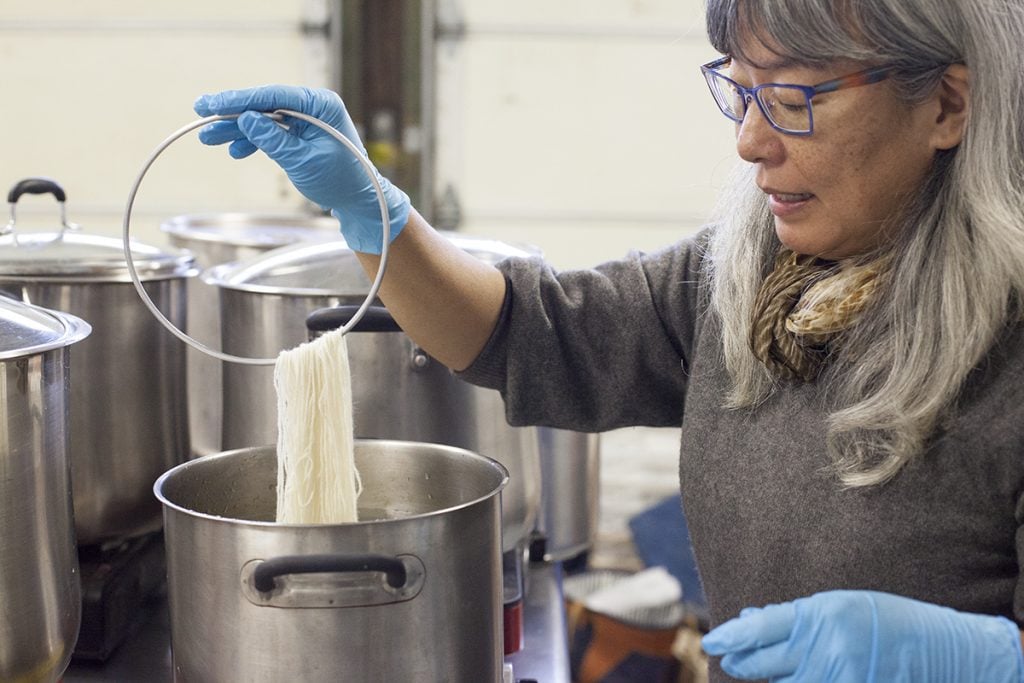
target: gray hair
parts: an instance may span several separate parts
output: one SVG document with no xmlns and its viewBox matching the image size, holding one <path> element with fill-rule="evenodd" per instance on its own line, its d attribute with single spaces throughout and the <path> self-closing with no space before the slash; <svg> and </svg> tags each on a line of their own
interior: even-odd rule
<svg viewBox="0 0 1024 683">
<path fill-rule="evenodd" d="M 906 229 L 895 231 L 893 271 L 881 299 L 844 337 L 821 381 L 829 387 L 828 448 L 842 481 L 850 487 L 885 483 L 923 449 L 953 410 L 967 375 L 982 361 L 1011 321 L 1020 320 L 1024 311 L 1024 80 L 1024 3 L 1019 0 L 706 0 L 709 40 L 721 53 L 743 57 L 742 30 L 749 29 L 788 58 L 811 66 L 841 59 L 893 65 L 895 90 L 911 103 L 932 93 L 948 64 L 966 64 L 970 72 L 969 121 L 959 148 L 938 154 L 930 175 L 899 218 Z M 779 247 L 765 197 L 753 183 L 753 167 L 743 163 L 720 200 L 709 250 L 712 307 L 723 323 L 724 360 L 733 382 L 726 404 L 733 408 L 753 406 L 774 393 L 777 384 L 748 346 L 754 299 Z"/>
</svg>

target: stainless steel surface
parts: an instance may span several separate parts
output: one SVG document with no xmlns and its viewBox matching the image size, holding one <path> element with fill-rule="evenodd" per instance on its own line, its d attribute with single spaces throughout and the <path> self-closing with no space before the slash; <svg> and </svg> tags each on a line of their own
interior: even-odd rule
<svg viewBox="0 0 1024 683">
<path fill-rule="evenodd" d="M 68 449 L 67 413 L 70 347 L 89 334 L 89 325 L 72 316 L 44 311 L 0 296 L 0 507 L 0 681 L 57 681 L 68 663 L 78 633 L 81 609 L 80 586 L 73 521 Z"/>
<path fill-rule="evenodd" d="M 204 268 L 245 259 L 275 248 L 305 241 L 319 241 L 339 238 L 339 221 L 333 217 L 298 214 L 228 213 L 179 215 L 163 221 L 160 227 L 167 235 L 172 245 L 189 250 L 196 256 L 199 265 Z"/>
<path fill-rule="evenodd" d="M 564 596 L 562 592 L 562 569 L 559 563 L 535 562 L 529 565 L 526 577 L 528 586 L 523 605 L 523 619 L 524 629 L 522 650 L 506 657 L 506 662 L 512 664 L 514 679 L 519 680 L 534 680 L 538 683 L 570 683 L 571 678 Z"/>
<path fill-rule="evenodd" d="M 449 444 L 494 458 L 510 470 L 511 480 L 502 497 L 503 549 L 510 550 L 534 530 L 540 507 L 541 487 L 537 436 L 534 428 L 513 428 L 507 424 L 500 395 L 495 391 L 472 386 L 460 380 L 418 348 L 402 333 L 348 334 L 356 436 L 368 438 L 384 438 Z M 355 256 L 343 241 L 297 244 L 268 252 L 252 260 L 220 266 L 206 273 L 203 278 L 219 287 L 224 349 L 245 356 L 271 355 L 307 340 L 305 317 L 318 308 L 362 302 L 369 284 Z M 223 368 L 223 447 L 227 449 L 270 444 L 276 442 L 276 397 L 273 385 L 273 369 L 228 365 Z M 528 255 L 525 249 L 496 241 L 447 233 L 453 243 L 482 260 L 492 262 L 511 255 Z"/>
<path fill-rule="evenodd" d="M 122 241 L 114 238 L 63 230 L 56 232 L 25 233 L 18 231 L 0 237 L 0 253 L 2 257 L 0 276 L 4 281 L 18 281 L 27 279 L 38 282 L 46 281 L 88 283 L 130 283 L 130 277 L 122 255 Z M 148 280 L 178 278 L 191 267 L 191 259 L 187 254 L 166 252 L 154 246 L 133 242 L 132 246 L 141 276 Z"/>
<path fill-rule="evenodd" d="M 343 242 L 328 245 L 326 255 L 321 244 L 304 243 L 273 250 L 253 259 L 217 266 L 203 273 L 203 280 L 219 290 L 220 332 L 224 349 L 240 355 L 272 355 L 306 341 L 306 316 L 320 307 L 359 303 L 369 284 L 354 254 Z M 225 364 L 222 368 L 222 425 L 220 450 L 272 444 L 277 440 L 277 411 L 272 368 L 253 367 Z M 359 392 L 361 388 L 354 382 L 352 391 Z M 357 424 L 356 436 L 363 436 Z"/>
<path fill-rule="evenodd" d="M 187 250 L 195 256 L 197 266 L 203 269 L 248 259 L 276 248 L 299 242 L 339 239 L 339 224 L 336 218 L 299 215 L 222 213 L 216 214 L 176 216 L 162 223 L 161 227 L 174 247 Z M 190 347 L 187 351 L 187 372 L 190 440 L 193 455 L 205 455 L 222 450 L 221 428 L 222 414 L 222 362 Z M 219 296 L 215 287 L 204 283 L 199 277 L 188 281 L 187 331 L 190 336 L 215 349 L 221 349 Z"/>
<path fill-rule="evenodd" d="M 500 518 L 499 493 L 507 481 L 507 471 L 493 461 L 451 446 L 388 441 L 356 441 L 356 460 L 364 487 L 359 503 L 361 523 L 326 525 L 280 525 L 272 522 L 276 507 L 276 455 L 273 447 L 245 449 L 203 457 L 176 467 L 158 480 L 154 490 L 164 504 L 174 679 L 196 683 L 235 680 L 300 680 L 304 682 L 354 680 L 481 682 L 499 680 L 502 661 Z M 279 577 L 274 590 L 336 591 L 337 604 L 295 609 L 263 606 L 248 600 L 241 584 L 247 563 L 281 557 L 369 552 L 386 557 L 416 557 L 422 564 L 426 579 L 414 598 L 386 605 L 347 606 L 353 582 L 382 581 L 376 573 L 336 574 L 319 573 Z"/>
<path fill-rule="evenodd" d="M 545 557 L 549 560 L 560 561 L 571 559 L 589 550 L 596 538 L 599 506 L 600 464 L 600 436 L 557 429 L 538 427 L 542 489 L 542 501 L 538 527 L 546 541 Z"/>
<path fill-rule="evenodd" d="M 346 335 L 355 397 L 353 408 L 357 435 L 366 438 L 389 438 L 453 445 L 486 455 L 503 463 L 510 470 L 511 482 L 502 497 L 503 550 L 508 551 L 526 539 L 534 529 L 540 508 L 541 482 L 540 458 L 535 429 L 510 428 L 505 420 L 502 399 L 496 391 L 478 388 L 458 379 L 443 365 L 428 355 L 401 332 L 353 332 Z"/>
<path fill-rule="evenodd" d="M 85 338 L 89 333 L 91 328 L 87 323 L 71 315 L 48 310 L 19 301 L 12 297 L 0 295 L 0 361 L 16 361 L 49 351 L 62 349 Z M 20 385 L 12 384 L 10 389 L 15 389 Z M 5 405 L 8 397 L 5 392 Z"/>
<path fill-rule="evenodd" d="M 40 305 L 77 314 L 91 323 L 94 334 L 71 350 L 72 365 L 76 371 L 69 406 L 72 439 L 70 446 L 74 495 L 75 524 L 78 543 L 84 545 L 152 530 L 160 524 L 160 509 L 148 491 L 156 477 L 188 456 L 183 347 L 161 330 L 140 305 L 130 286 L 122 284 L 91 284 L 25 283 L 17 287 L 0 281 L 0 288 Z M 180 317 L 184 314 L 184 283 L 180 280 L 162 280 L 146 284 L 155 296 Z"/>
<path fill-rule="evenodd" d="M 71 456 L 77 541 L 83 545 L 150 531 L 160 525 L 160 508 L 149 491 L 157 476 L 189 456 L 184 347 L 164 332 L 140 302 L 129 281 L 120 240 L 81 233 L 36 233 L 10 235 L 0 240 L 0 291 L 27 302 L 73 314 L 87 320 L 94 330 L 90 338 L 70 350 L 75 373 L 70 400 Z M 134 243 L 147 290 L 170 317 L 184 324 L 186 280 L 194 274 L 192 256 Z"/>
</svg>

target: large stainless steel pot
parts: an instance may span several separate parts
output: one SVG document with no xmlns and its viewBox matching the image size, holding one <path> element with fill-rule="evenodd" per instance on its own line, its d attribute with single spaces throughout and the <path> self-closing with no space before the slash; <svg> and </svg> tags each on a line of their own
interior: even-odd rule
<svg viewBox="0 0 1024 683">
<path fill-rule="evenodd" d="M 542 427 L 538 431 L 540 447 L 542 502 L 537 528 L 545 542 L 545 559 L 552 561 L 565 561 L 579 557 L 590 549 L 596 537 L 599 509 L 600 435 Z"/>
<path fill-rule="evenodd" d="M 71 350 L 76 376 L 70 399 L 71 457 L 76 532 L 80 546 L 136 535 L 160 527 L 160 508 L 149 493 L 155 478 L 189 456 L 184 346 L 164 329 L 140 301 L 129 278 L 121 239 L 83 233 L 63 220 L 65 192 L 58 184 L 46 179 L 28 179 L 17 184 L 8 195 L 12 216 L 9 233 L 0 238 L 0 290 L 24 301 L 77 315 L 90 323 L 94 334 Z M 192 256 L 133 242 L 133 256 L 147 292 L 167 316 L 181 326 L 185 323 L 186 279 L 195 274 Z M 23 193 L 53 193 L 60 205 L 62 224 L 57 232 L 19 234 L 13 227 L 14 205 Z"/>
<path fill-rule="evenodd" d="M 81 616 L 80 583 L 74 533 L 68 447 L 69 347 L 89 335 L 90 326 L 76 317 L 30 306 L 0 295 L 0 503 L 0 681 L 55 682 L 65 670 L 77 638 Z"/>
<path fill-rule="evenodd" d="M 475 387 L 453 377 L 450 372 L 400 333 L 348 335 L 354 401 L 356 436 L 449 444 L 499 460 L 510 472 L 510 483 L 502 497 L 504 550 L 511 550 L 527 539 L 534 529 L 540 505 L 540 467 L 536 429 L 510 427 L 505 420 L 503 403 L 497 391 Z M 240 263 L 221 265 L 204 274 L 205 279 L 221 288 L 222 341 L 225 350 L 239 356 L 268 357 L 306 341 L 306 316 L 316 309 L 363 302 L 370 284 L 355 256 L 343 240 L 288 246 Z M 276 405 L 272 368 L 231 365 L 224 367 L 223 446 L 228 449 L 276 442 Z M 448 233 L 450 241 L 478 258 L 492 262 L 514 255 L 528 255 L 523 249 L 496 241 Z"/>
<path fill-rule="evenodd" d="M 273 249 L 298 242 L 339 239 L 338 221 L 334 218 L 292 214 L 217 213 L 176 216 L 161 223 L 161 228 L 168 236 L 172 246 L 190 251 L 195 257 L 197 266 L 204 269 L 253 257 Z M 221 362 L 190 347 L 187 351 L 187 370 L 190 439 L 193 455 L 204 455 L 221 450 Z M 219 303 L 216 289 L 203 284 L 199 278 L 189 279 L 188 293 L 187 333 L 213 349 L 221 349 Z"/>
<path fill-rule="evenodd" d="M 156 495 L 164 505 L 174 680 L 192 683 L 235 681 L 438 681 L 475 683 L 500 681 L 503 650 L 501 614 L 502 580 L 499 495 L 509 476 L 495 461 L 449 446 L 388 441 L 356 441 L 356 462 L 364 487 L 358 506 L 362 521 L 350 524 L 292 525 L 275 524 L 277 463 L 274 447 L 250 448 L 201 457 L 172 469 L 155 484 Z"/>
</svg>

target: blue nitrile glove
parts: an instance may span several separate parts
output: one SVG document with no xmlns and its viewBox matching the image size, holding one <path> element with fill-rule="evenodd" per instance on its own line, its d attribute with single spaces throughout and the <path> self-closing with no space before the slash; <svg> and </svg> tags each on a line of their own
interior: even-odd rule
<svg viewBox="0 0 1024 683">
<path fill-rule="evenodd" d="M 723 656 L 721 666 L 729 675 L 743 679 L 768 679 L 779 682 L 838 683 L 968 683 L 1021 683 L 1024 677 L 1020 630 L 1013 622 L 1001 617 L 973 614 L 886 593 L 866 591 L 828 591 L 786 603 L 744 609 L 740 616 L 713 629 L 701 642 L 708 655 Z"/>
<path fill-rule="evenodd" d="M 331 211 L 340 220 L 342 232 L 351 248 L 358 251 L 379 254 L 382 249 L 382 229 L 377 195 L 367 174 L 350 150 L 318 127 L 295 118 L 285 121 L 289 130 L 284 130 L 271 119 L 258 113 L 284 109 L 305 113 L 330 125 L 358 146 L 365 156 L 365 150 L 341 98 L 329 90 L 274 85 L 202 95 L 195 102 L 194 109 L 200 116 L 242 114 L 237 119 L 214 122 L 200 131 L 199 138 L 205 144 L 215 145 L 230 142 L 229 153 L 234 158 L 245 158 L 260 149 L 280 165 L 298 190 L 310 200 Z M 389 211 L 390 239 L 394 239 L 406 224 L 411 208 L 408 196 L 374 170 L 384 190 Z"/>
</svg>

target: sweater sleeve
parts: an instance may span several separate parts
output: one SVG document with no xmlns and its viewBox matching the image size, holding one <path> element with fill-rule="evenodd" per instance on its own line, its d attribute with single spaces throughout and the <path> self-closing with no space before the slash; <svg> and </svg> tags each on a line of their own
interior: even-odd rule
<svg viewBox="0 0 1024 683">
<path fill-rule="evenodd" d="M 543 425 L 591 433 L 626 426 L 678 426 L 681 421 L 687 382 L 687 371 L 703 309 L 702 257 L 707 232 L 653 254 L 631 253 L 624 259 L 603 264 L 593 269 L 557 272 L 539 259 L 510 259 L 498 264 L 508 282 L 506 299 L 495 331 L 476 361 L 458 376 L 468 381 L 499 390 L 505 401 L 507 419 L 511 425 Z"/>
</svg>

